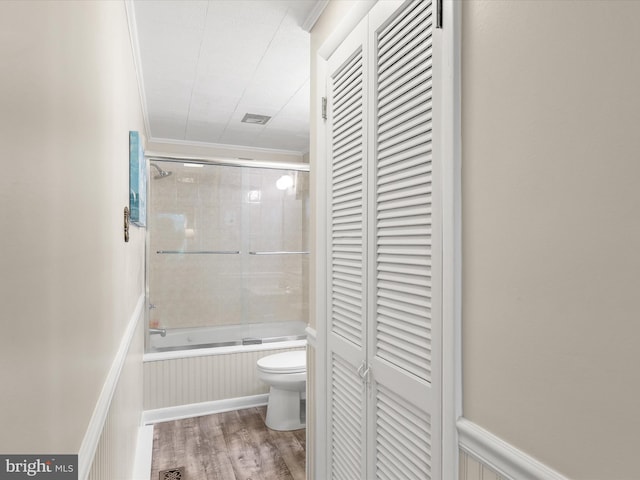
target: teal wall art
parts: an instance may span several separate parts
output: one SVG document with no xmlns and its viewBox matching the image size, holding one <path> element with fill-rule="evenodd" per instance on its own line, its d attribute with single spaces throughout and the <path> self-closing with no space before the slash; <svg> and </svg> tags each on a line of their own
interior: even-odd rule
<svg viewBox="0 0 640 480">
<path fill-rule="evenodd" d="M 130 222 L 141 227 L 146 225 L 146 163 L 139 132 L 135 131 L 129 131 L 129 172 L 130 208 Z"/>
</svg>

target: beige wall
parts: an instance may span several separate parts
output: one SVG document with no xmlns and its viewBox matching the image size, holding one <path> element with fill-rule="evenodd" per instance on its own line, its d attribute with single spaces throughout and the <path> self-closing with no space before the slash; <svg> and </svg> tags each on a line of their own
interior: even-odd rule
<svg viewBox="0 0 640 480">
<path fill-rule="evenodd" d="M 640 390 L 640 306 L 637 299 L 640 288 L 640 96 L 637 89 L 640 84 L 640 2 L 604 1 L 543 2 L 482 0 L 463 3 L 462 85 L 463 187 L 463 385 L 464 416 L 572 479 L 637 479 Z"/>
<path fill-rule="evenodd" d="M 2 164 L 0 179 L 0 221 L 3 227 L 0 254 L 0 316 L 3 325 L 0 340 L 0 426 L 0 450 L 4 453 L 77 453 L 109 369 L 144 285 L 144 230 L 132 226 L 131 243 L 123 243 L 122 223 L 123 207 L 128 204 L 128 130 L 143 130 L 139 97 L 123 1 L 0 2 L 0 140 Z"/>
</svg>

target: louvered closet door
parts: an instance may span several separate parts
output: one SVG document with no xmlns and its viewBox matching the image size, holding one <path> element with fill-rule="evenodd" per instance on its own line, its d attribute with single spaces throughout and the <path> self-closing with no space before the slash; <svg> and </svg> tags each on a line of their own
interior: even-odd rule
<svg viewBox="0 0 640 480">
<path fill-rule="evenodd" d="M 379 1 L 364 20 L 328 61 L 328 178 L 328 337 L 327 341 L 328 407 L 328 467 L 331 479 L 360 479 L 438 480 L 442 477 L 441 456 L 441 230 L 440 167 L 434 155 L 438 87 L 432 74 L 437 67 L 438 33 L 434 28 L 435 5 L 429 0 L 398 1 Z"/>
<path fill-rule="evenodd" d="M 364 21 L 342 44 L 328 62 L 328 131 L 329 135 L 328 182 L 328 298 L 327 373 L 328 377 L 327 408 L 328 457 L 330 478 L 348 480 L 366 479 L 366 423 L 365 419 L 366 391 L 359 368 L 366 359 L 366 301 L 364 293 L 366 289 L 366 185 L 362 184 L 366 173 L 366 51 L 363 47 L 366 40 L 367 26 Z"/>
<path fill-rule="evenodd" d="M 369 361 L 373 375 L 369 421 L 370 434 L 369 459 L 370 478 L 420 480 L 441 478 L 441 260 L 441 210 L 438 180 L 440 171 L 433 154 L 433 71 L 435 2 L 422 0 L 406 2 L 379 2 L 369 14 L 370 76 L 370 87 L 372 99 L 370 153 L 370 249 L 369 268 L 371 272 L 370 300 Z"/>
</svg>

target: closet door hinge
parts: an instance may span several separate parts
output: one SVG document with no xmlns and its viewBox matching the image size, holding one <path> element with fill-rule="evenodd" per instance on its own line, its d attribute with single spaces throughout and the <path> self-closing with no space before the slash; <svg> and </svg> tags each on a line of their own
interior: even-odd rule
<svg viewBox="0 0 640 480">
<path fill-rule="evenodd" d="M 322 97 L 322 105 L 321 109 L 322 115 L 322 117 L 325 121 L 327 118 L 327 99 L 326 97 Z"/>
<path fill-rule="evenodd" d="M 437 12 L 436 21 L 436 28 L 438 29 L 442 29 L 443 27 L 443 0 L 437 0 L 436 5 Z"/>
</svg>

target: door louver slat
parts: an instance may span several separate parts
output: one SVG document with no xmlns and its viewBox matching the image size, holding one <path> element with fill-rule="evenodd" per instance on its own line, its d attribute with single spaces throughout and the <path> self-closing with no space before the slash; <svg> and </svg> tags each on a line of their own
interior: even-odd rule
<svg viewBox="0 0 640 480">
<path fill-rule="evenodd" d="M 336 131 L 340 130 L 344 128 L 348 128 L 352 125 L 360 120 L 362 116 L 362 104 L 356 99 L 352 104 L 350 109 L 346 109 L 341 112 L 341 116 L 339 121 L 334 122 L 333 128 Z"/>
<path fill-rule="evenodd" d="M 393 83 L 400 81 L 404 81 L 406 78 L 432 66 L 432 49 L 431 49 L 412 52 L 400 60 L 402 62 L 394 69 L 390 69 L 385 73 L 381 73 L 378 78 L 378 83 L 380 90 L 383 90 Z"/>
<path fill-rule="evenodd" d="M 336 95 L 334 98 L 334 108 L 342 111 L 346 110 L 349 106 L 357 104 L 357 98 L 362 96 L 362 81 L 361 74 L 358 74 L 348 82 L 343 84 L 342 86 L 336 87 L 340 90 L 336 90 Z"/>
<path fill-rule="evenodd" d="M 379 49 L 384 52 L 385 44 L 387 45 L 387 49 L 395 43 L 394 38 L 401 34 L 406 32 L 405 26 L 412 21 L 415 25 L 416 16 L 419 19 L 424 18 L 425 12 L 427 16 L 432 15 L 431 1 L 414 1 L 407 9 L 404 14 L 397 17 L 378 33 L 378 37 L 380 44 Z"/>
<path fill-rule="evenodd" d="M 334 353 L 331 360 L 332 418 L 332 430 L 331 447 L 332 457 L 331 468 L 332 478 L 337 479 L 350 480 L 358 478 L 362 470 L 361 447 L 361 421 L 359 423 L 362 392 L 362 384 L 357 374 L 347 362 Z"/>
<path fill-rule="evenodd" d="M 332 297 L 331 330 L 335 333 L 358 346 L 362 345 L 363 302 L 362 295 L 363 252 L 362 248 L 363 228 L 363 189 L 362 185 L 363 165 L 363 77 L 362 52 L 360 51 L 348 61 L 333 77 L 333 97 L 332 112 L 333 116 L 332 139 L 332 183 L 331 220 L 332 225 L 331 252 Z"/>
<path fill-rule="evenodd" d="M 411 79 L 401 84 L 396 85 L 392 85 L 384 92 L 379 93 L 384 94 L 384 98 L 381 98 L 378 107 L 380 110 L 381 114 L 387 114 L 391 110 L 397 106 L 397 103 L 406 101 L 408 97 L 412 97 L 417 94 L 432 89 L 431 68 L 426 68 Z"/>
<path fill-rule="evenodd" d="M 383 133 L 386 129 L 391 128 L 399 122 L 399 117 L 405 116 L 409 116 L 409 117 L 420 114 L 422 110 L 432 110 L 432 104 L 430 90 L 422 88 L 419 92 L 412 92 L 412 95 L 405 99 L 405 101 L 398 104 L 392 108 L 390 107 L 386 113 L 378 112 L 379 116 L 380 130 Z"/>
<path fill-rule="evenodd" d="M 431 156 L 432 121 L 431 81 L 432 75 L 432 11 L 430 2 L 415 2 L 378 34 L 377 82 L 376 148 L 376 286 L 377 294 L 376 305 L 377 321 L 375 355 L 427 383 L 431 381 L 431 288 L 432 171 Z M 389 277 L 403 285 L 412 285 L 411 290 L 390 285 Z"/>
<path fill-rule="evenodd" d="M 402 91 L 399 91 L 395 94 L 389 93 L 389 97 L 385 101 L 385 107 L 379 107 L 379 115 L 382 117 L 392 117 L 401 113 L 400 108 L 412 99 L 421 94 L 429 94 L 432 90 L 432 81 L 431 77 L 425 75 L 427 79 L 423 84 L 416 80 L 411 86 L 405 86 Z"/>
<path fill-rule="evenodd" d="M 380 161 L 378 165 L 380 169 L 402 162 L 408 162 L 417 159 L 423 159 L 427 158 L 431 160 L 431 143 L 422 143 L 424 144 L 417 145 L 409 149 L 391 154 L 387 151 L 384 161 Z"/>
<path fill-rule="evenodd" d="M 407 329 L 413 326 L 423 329 L 424 327 L 422 316 L 414 316 L 401 311 L 395 310 L 391 307 L 382 306 L 378 308 L 377 313 L 381 316 L 386 317 L 386 323 L 390 325 L 395 321 L 400 323 L 404 322 Z M 379 328 L 383 328 L 383 325 L 379 325 L 378 329 Z"/>
<path fill-rule="evenodd" d="M 396 478 L 400 477 L 404 479 L 431 479 L 431 474 L 430 454 L 431 450 L 431 428 L 429 415 L 425 413 L 382 386 L 378 385 L 376 397 L 377 461 L 378 478 Z"/>
</svg>

